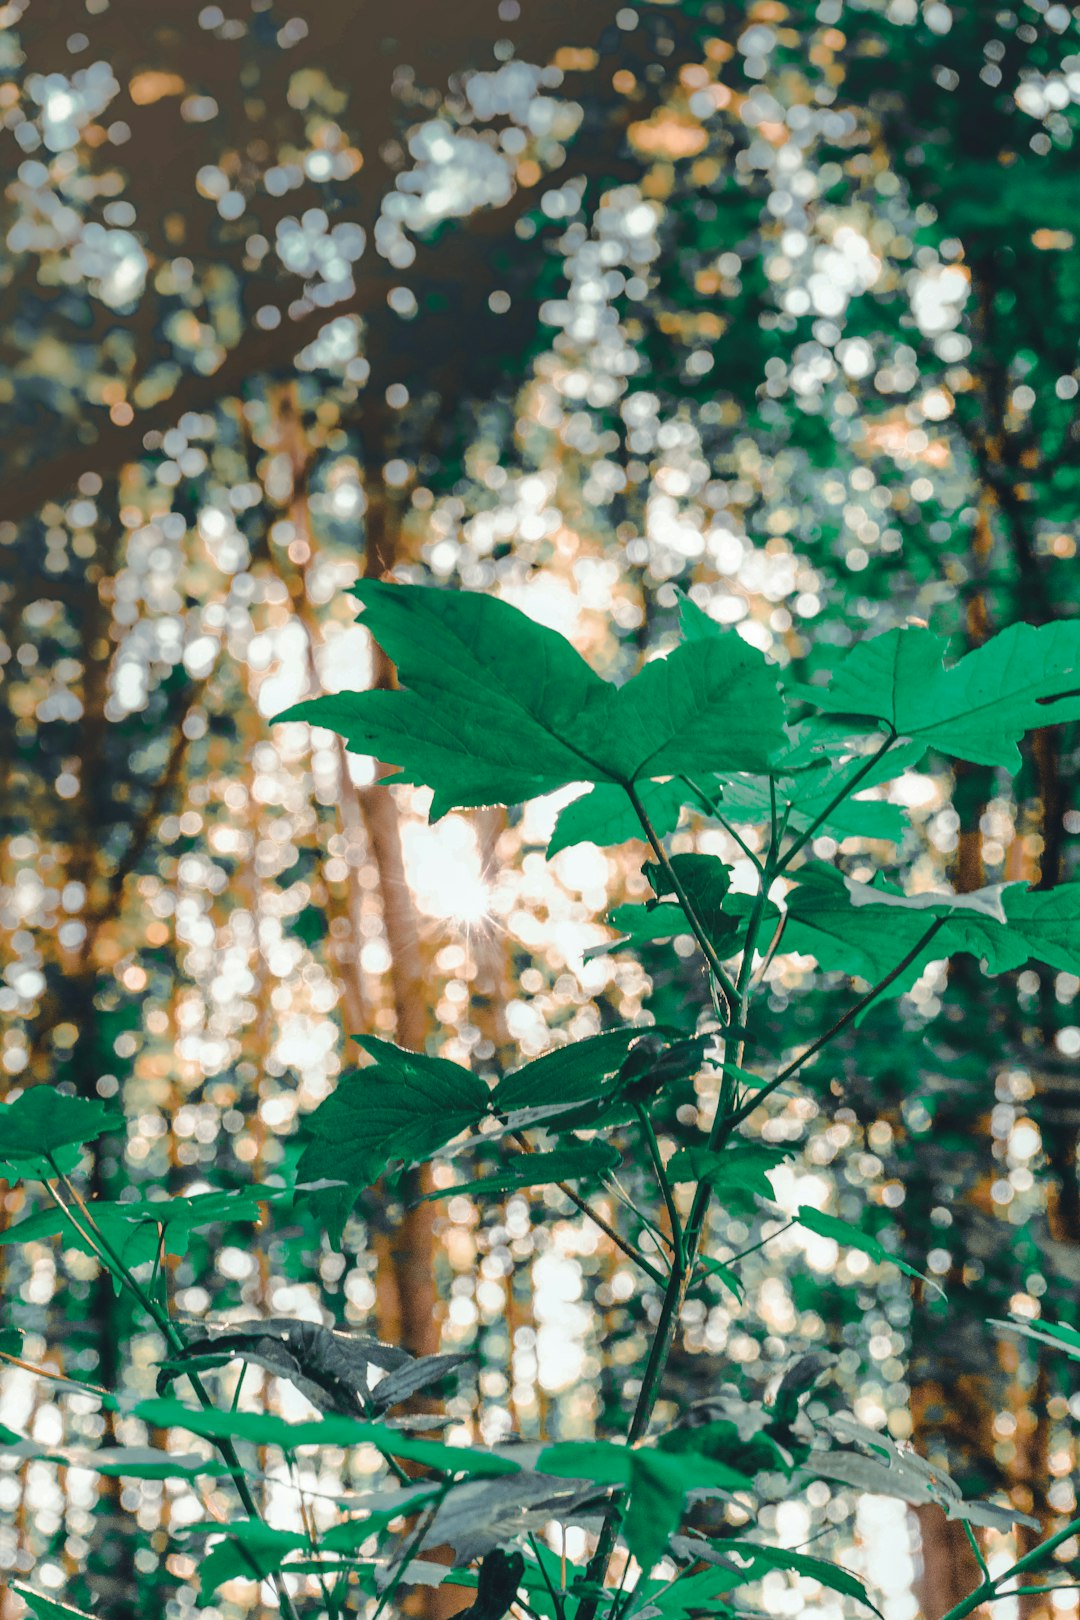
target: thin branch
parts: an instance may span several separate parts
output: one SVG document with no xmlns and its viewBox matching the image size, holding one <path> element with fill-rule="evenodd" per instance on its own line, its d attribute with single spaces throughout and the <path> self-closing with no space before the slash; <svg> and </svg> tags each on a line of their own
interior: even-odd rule
<svg viewBox="0 0 1080 1620">
<path fill-rule="evenodd" d="M 625 1238 L 579 1194 L 564 1182 L 557 1182 L 558 1189 L 586 1216 L 625 1254 L 660 1286 L 666 1285 L 666 1278 L 629 1240 Z M 536 1151 L 521 1132 L 512 1132 L 513 1139 L 527 1154 Z"/>
<path fill-rule="evenodd" d="M 730 1022 L 733 1006 L 736 999 L 736 990 L 723 966 L 712 942 L 697 915 L 676 872 L 653 827 L 644 804 L 632 783 L 623 783 L 624 788 L 646 834 L 648 841 L 676 896 L 714 977 L 728 1001 L 728 1016 L 725 1022 Z"/>
<path fill-rule="evenodd" d="M 961 1521 L 968 1543 L 985 1580 L 992 1579 L 990 1571 L 976 1537 L 967 1519 Z"/>
<path fill-rule="evenodd" d="M 919 940 L 897 965 L 876 985 L 856 1002 L 836 1023 L 782 1070 L 731 1116 L 732 1128 L 740 1123 L 769 1095 L 776 1090 L 844 1029 L 900 976 L 915 961 L 949 919 L 941 917 L 935 919 Z"/>
<path fill-rule="evenodd" d="M 640 1102 L 635 1108 L 646 1142 L 655 1175 L 663 1197 L 672 1231 L 674 1254 L 678 1263 L 682 1264 L 685 1258 L 682 1224 L 674 1198 L 670 1181 L 663 1162 L 652 1121 L 646 1106 Z"/>
<path fill-rule="evenodd" d="M 530 1531 L 527 1535 L 542 1576 L 551 1598 L 557 1620 L 564 1620 L 564 1607 L 560 1596 L 555 1589 L 539 1551 L 534 1533 Z"/>
<path fill-rule="evenodd" d="M 48 1160 L 57 1180 L 79 1210 L 89 1229 L 85 1231 L 50 1181 L 44 1183 L 53 1200 L 75 1230 L 114 1274 L 128 1287 L 175 1353 L 183 1353 L 186 1346 L 174 1323 L 144 1291 L 96 1222 L 91 1211 L 67 1176 L 63 1172 L 50 1154 Z M 212 1441 L 225 1462 L 242 1505 L 249 1518 L 262 1519 L 237 1452 L 231 1440 L 225 1437 L 218 1437 Z M 282 1610 L 289 1620 L 300 1620 L 283 1578 L 271 1576 L 277 1589 Z M 196 1373 L 189 1370 L 187 1376 L 203 1408 L 208 1411 L 218 1410 Z"/>
<path fill-rule="evenodd" d="M 787 870 L 795 856 L 799 853 L 834 812 L 854 791 L 897 740 L 898 733 L 890 723 L 887 735 L 878 749 L 873 752 L 853 775 L 832 797 L 825 808 L 797 838 L 775 867 L 777 876 Z"/>
<path fill-rule="evenodd" d="M 781 913 L 777 927 L 768 947 L 760 968 L 751 983 L 751 989 L 755 989 L 763 983 L 774 958 L 778 950 L 789 919 L 790 913 L 785 911 Z"/>
<path fill-rule="evenodd" d="M 763 869 L 761 859 L 723 814 L 719 807 L 723 800 L 715 800 L 689 776 L 684 775 L 680 778 L 694 794 L 708 815 L 724 829 L 755 867 L 760 875 Z"/>
</svg>

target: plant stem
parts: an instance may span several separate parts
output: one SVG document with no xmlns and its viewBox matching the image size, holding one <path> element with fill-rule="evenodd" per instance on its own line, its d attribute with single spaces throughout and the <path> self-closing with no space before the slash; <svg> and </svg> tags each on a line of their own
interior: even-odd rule
<svg viewBox="0 0 1080 1620">
<path fill-rule="evenodd" d="M 728 1022 L 736 997 L 735 988 L 725 970 L 713 944 L 690 902 L 685 890 L 651 823 L 643 802 L 632 783 L 623 783 L 625 788 L 655 856 L 679 902 L 716 982 L 721 987 L 728 1004 Z"/>
<path fill-rule="evenodd" d="M 879 748 L 872 753 L 858 770 L 837 790 L 824 809 L 796 839 L 776 865 L 776 876 L 787 870 L 795 856 L 800 852 L 844 800 L 851 796 L 858 785 L 892 746 L 898 734 L 890 724 L 888 733 Z"/>
<path fill-rule="evenodd" d="M 684 1244 L 682 1226 L 670 1183 L 662 1158 L 652 1121 L 645 1104 L 638 1103 L 635 1110 L 644 1135 L 653 1167 L 667 1210 L 672 1233 L 675 1264 L 683 1263 L 684 1255 Z"/>
<path fill-rule="evenodd" d="M 1015 1562 L 1010 1568 L 999 1575 L 985 1580 L 971 1593 L 943 1615 L 942 1620 L 961 1620 L 984 1603 L 1005 1596 L 1012 1596 L 1016 1593 L 1003 1594 L 997 1589 L 1008 1580 L 1035 1566 L 1050 1555 L 1056 1548 L 1080 1532 L 1080 1519 L 1074 1519 L 1061 1530 Z"/>
<path fill-rule="evenodd" d="M 704 1222 L 712 1194 L 712 1182 L 701 1181 L 696 1188 L 691 1211 L 674 1258 L 626 1441 L 631 1447 L 645 1434 L 659 1393 L 678 1318 L 694 1268 Z M 674 889 L 709 964 L 728 998 L 729 1024 L 733 1018 L 740 1033 L 732 1062 L 742 1068 L 745 1054 L 745 1025 L 751 990 L 753 954 L 774 870 L 771 856 L 762 869 L 758 897 L 749 920 L 737 987 L 725 974 L 702 925 L 676 877 L 639 797 L 630 785 L 626 788 L 650 843 Z M 617 1535 L 618 1499 L 608 1505 L 596 1547 L 585 1574 L 590 1585 L 601 1585 Z M 723 1142 L 728 1134 L 724 1109 L 731 1104 L 731 1076 L 723 1074 L 720 1102 L 709 1140 L 710 1149 Z M 576 1620 L 594 1620 L 600 1598 L 591 1596 L 583 1599 Z M 730 1058 L 725 1042 L 724 1062 Z"/>
<path fill-rule="evenodd" d="M 977 1539 L 968 1521 L 965 1518 L 962 1522 L 966 1537 L 976 1561 L 985 1580 L 992 1579 L 990 1572 Z"/>
<path fill-rule="evenodd" d="M 736 1254 L 721 1263 L 728 1267 L 736 1264 L 759 1250 L 796 1224 L 795 1220 L 791 1219 L 772 1233 L 740 1251 Z"/>
<path fill-rule="evenodd" d="M 557 1592 L 551 1580 L 537 1544 L 535 1536 L 530 1530 L 528 1534 L 528 1539 L 541 1574 L 551 1599 L 557 1620 L 564 1620 L 564 1608 L 561 1596 Z"/>
<path fill-rule="evenodd" d="M 84 1230 L 50 1182 L 44 1184 L 57 1206 L 80 1237 L 90 1245 L 128 1288 L 161 1333 L 172 1350 L 181 1355 L 186 1351 L 185 1341 L 170 1318 L 141 1287 L 94 1219 L 93 1215 L 77 1190 L 50 1154 L 49 1163 L 66 1194 L 77 1207 L 87 1224 L 88 1230 Z M 226 1465 L 243 1507 L 249 1518 L 262 1520 L 262 1516 L 248 1484 L 240 1458 L 231 1440 L 224 1436 L 212 1441 Z M 298 1620 L 298 1615 L 283 1578 L 276 1574 L 271 1577 L 277 1590 L 282 1611 L 291 1620 Z M 206 1411 L 218 1409 L 196 1373 L 190 1370 L 187 1375 L 198 1400 Z"/>
</svg>

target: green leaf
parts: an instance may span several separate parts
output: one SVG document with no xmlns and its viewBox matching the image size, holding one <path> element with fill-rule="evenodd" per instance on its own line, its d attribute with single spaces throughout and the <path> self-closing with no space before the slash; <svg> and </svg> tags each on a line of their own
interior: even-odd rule
<svg viewBox="0 0 1080 1620">
<path fill-rule="evenodd" d="M 814 956 L 822 970 L 844 972 L 875 983 L 883 978 L 914 948 L 933 919 L 944 916 L 948 921 L 887 992 L 894 997 L 911 987 L 929 962 L 964 950 L 987 960 L 992 972 L 1006 971 L 1026 959 L 1027 951 L 992 914 L 1004 904 L 999 897 L 925 895 L 908 898 L 887 884 L 860 885 L 824 863 L 812 862 L 792 874 L 798 882 L 786 898 L 788 917 L 782 948 Z"/>
<path fill-rule="evenodd" d="M 200 1603 L 205 1604 L 224 1582 L 239 1578 L 260 1580 L 278 1570 L 289 1553 L 308 1548 L 308 1538 L 300 1533 L 275 1529 L 256 1519 L 234 1521 L 230 1526 L 226 1538 L 216 1544 L 200 1562 Z"/>
<path fill-rule="evenodd" d="M 679 1528 L 685 1499 L 686 1473 L 682 1458 L 667 1455 L 663 1452 L 640 1449 L 633 1452 L 629 1499 L 622 1523 L 622 1532 L 628 1547 L 644 1573 L 648 1574 L 665 1552 L 669 1538 Z"/>
<path fill-rule="evenodd" d="M 856 754 L 840 762 L 811 755 L 808 761 L 784 767 L 801 756 L 798 747 L 778 759 L 773 772 L 779 808 L 791 805 L 789 827 L 798 832 L 818 821 L 840 791 L 852 787 L 858 795 L 895 778 L 924 755 L 927 744 L 918 741 L 894 745 L 861 777 L 867 756 Z M 854 836 L 900 842 L 907 824 L 906 814 L 900 807 L 877 798 L 846 797 L 820 822 L 820 830 L 843 838 Z M 743 775 L 714 777 L 701 785 L 719 796 L 718 811 L 728 822 L 768 823 L 771 812 L 771 797 L 768 778 Z"/>
<path fill-rule="evenodd" d="M 564 1478 L 582 1478 L 612 1487 L 632 1484 L 634 1459 L 643 1452 L 652 1455 L 657 1448 L 651 1446 L 634 1448 L 606 1441 L 568 1441 L 548 1446 L 540 1454 L 536 1463 L 536 1471 Z M 728 1490 L 740 1490 L 749 1487 L 752 1482 L 746 1474 L 721 1460 L 689 1448 L 679 1452 L 685 1490 L 713 1487 Z"/>
<path fill-rule="evenodd" d="M 657 942 L 679 936 L 690 936 L 692 931 L 687 917 L 678 904 L 660 903 L 649 906 L 626 903 L 613 908 L 606 920 L 611 927 L 619 929 L 632 944 Z M 606 951 L 615 947 L 608 945 L 602 948 Z"/>
<path fill-rule="evenodd" d="M 23 1330 L 13 1327 L 0 1328 L 0 1354 L 19 1357 L 22 1355 Z"/>
<path fill-rule="evenodd" d="M 1023 947 L 1024 959 L 1033 958 L 1062 971 L 1080 974 L 1080 882 L 1073 881 L 1045 890 L 1026 889 L 1018 884 L 1008 886 L 1003 893 L 1003 904 L 1009 933 L 1018 950 Z"/>
<path fill-rule="evenodd" d="M 673 878 L 659 863 L 647 862 L 643 869 L 659 902 L 677 899 L 675 880 L 680 884 L 690 905 L 709 937 L 719 948 L 738 928 L 740 919 L 726 908 L 730 890 L 731 867 L 717 857 L 702 854 L 684 853 L 670 857 L 669 864 Z"/>
<path fill-rule="evenodd" d="M 717 1152 L 704 1146 L 682 1149 L 673 1154 L 666 1167 L 669 1178 L 675 1183 L 707 1181 L 717 1186 L 720 1197 L 734 1189 L 771 1201 L 775 1196 L 768 1174 L 791 1156 L 790 1150 L 738 1138 Z"/>
<path fill-rule="evenodd" d="M 745 1297 L 745 1288 L 741 1280 L 730 1266 L 711 1258 L 705 1257 L 698 1262 L 700 1266 L 708 1275 L 715 1276 L 741 1305 Z"/>
<path fill-rule="evenodd" d="M 40 1620 L 94 1620 L 86 1612 L 52 1598 L 48 1597 L 17 1581 L 9 1581 L 9 1588 L 28 1605 L 30 1612 Z"/>
<path fill-rule="evenodd" d="M 680 905 L 668 902 L 645 905 L 624 904 L 614 908 L 606 919 L 609 925 L 620 930 L 625 937 L 586 952 L 590 956 L 609 952 L 619 948 L 628 941 L 635 946 L 693 934 L 690 925 Z M 745 926 L 754 906 L 754 896 L 729 893 L 725 903 L 725 927 L 718 926 L 709 933 L 712 942 L 722 958 L 733 956 L 741 949 L 745 938 Z M 772 902 L 767 902 L 763 914 L 766 929 L 774 928 L 780 912 Z M 726 922 L 733 923 L 729 931 Z"/>
<path fill-rule="evenodd" d="M 319 1551 L 346 1553 L 355 1551 L 374 1533 L 405 1513 L 413 1513 L 420 1507 L 432 1502 L 438 1495 L 442 1487 L 432 1483 L 408 1487 L 396 1493 L 397 1500 L 387 1508 L 365 1511 L 362 1516 L 342 1520 L 320 1535 Z"/>
<path fill-rule="evenodd" d="M 99 1102 L 82 1099 L 60 1092 L 48 1085 L 37 1085 L 25 1091 L 12 1103 L 0 1104 L 0 1172 L 14 1171 L 12 1178 L 48 1179 L 55 1175 L 47 1160 L 63 1148 L 83 1145 L 111 1131 L 124 1131 L 124 1117 L 107 1109 Z"/>
<path fill-rule="evenodd" d="M 841 1566 L 806 1554 L 734 1539 L 711 1542 L 714 1547 L 725 1554 L 733 1552 L 752 1561 L 750 1577 L 756 1579 L 764 1572 L 774 1569 L 814 1579 L 828 1589 L 856 1599 L 877 1614 L 881 1613 L 871 1600 L 862 1581 Z"/>
<path fill-rule="evenodd" d="M 373 1036 L 356 1037 L 362 1046 L 379 1060 L 374 1066 L 342 1076 L 335 1090 L 303 1122 L 309 1140 L 298 1162 L 298 1181 L 332 1180 L 345 1183 L 348 1190 L 338 1205 L 337 1237 L 358 1192 L 374 1183 L 393 1162 L 416 1163 L 431 1157 L 462 1132 L 475 1126 L 487 1111 L 490 1093 L 485 1083 L 467 1069 L 446 1060 L 413 1053 Z"/>
<path fill-rule="evenodd" d="M 426 1193 L 421 1201 L 441 1200 L 462 1194 L 477 1197 L 587 1178 L 598 1179 L 618 1164 L 622 1155 L 608 1143 L 598 1141 L 571 1146 L 563 1146 L 547 1152 L 521 1153 L 500 1171 L 460 1184 Z"/>
<path fill-rule="evenodd" d="M 804 1228 L 816 1234 L 861 1251 L 878 1263 L 892 1263 L 909 1276 L 923 1281 L 944 1298 L 944 1291 L 937 1282 L 911 1266 L 900 1257 L 889 1250 L 875 1237 L 846 1221 L 808 1206 L 799 1206 L 795 1219 Z"/>
<path fill-rule="evenodd" d="M 1014 624 L 947 668 L 942 666 L 947 640 L 917 626 L 897 629 L 861 642 L 843 657 L 826 688 L 804 688 L 800 693 L 826 712 L 868 716 L 887 722 L 899 735 L 916 739 L 954 757 L 1015 772 L 1022 762 L 1017 743 L 1025 731 L 1080 717 L 1080 621 L 1070 620 L 1039 626 Z"/>
<path fill-rule="evenodd" d="M 991 1325 L 1061 1351 L 1080 1361 L 1080 1331 L 1066 1324 L 1054 1323 L 1041 1319 L 1030 1321 L 1018 1319 L 1007 1320 L 991 1319 Z"/>
<path fill-rule="evenodd" d="M 896 997 L 913 984 L 929 961 L 965 952 L 978 958 L 992 975 L 1017 969 L 1033 958 L 1064 971 L 1080 973 L 1080 883 L 1069 883 L 1044 891 L 1029 890 L 1019 883 L 958 895 L 926 894 L 908 897 L 880 879 L 869 885 L 858 883 L 823 863 L 812 862 L 792 873 L 797 885 L 787 896 L 788 919 L 783 948 L 813 955 L 824 970 L 848 972 L 877 983 L 914 947 L 933 917 L 943 917 L 946 923 L 886 994 Z"/>
<path fill-rule="evenodd" d="M 562 1106 L 575 1106 L 602 1097 L 611 1087 L 634 1043 L 656 1033 L 647 1026 L 625 1026 L 555 1048 L 503 1077 L 490 1096 L 492 1108 L 499 1113 L 509 1113 L 528 1108 L 556 1108 Z"/>
<path fill-rule="evenodd" d="M 264 1203 L 292 1202 L 293 1189 L 268 1188 L 258 1185 L 229 1191 L 124 1202 L 96 1200 L 87 1205 L 94 1222 L 128 1267 L 154 1262 L 160 1245 L 160 1230 L 164 1228 L 166 1253 L 180 1257 L 187 1253 L 190 1231 L 209 1225 L 260 1220 Z M 21 1220 L 0 1233 L 0 1246 L 60 1237 L 64 1246 L 89 1255 L 97 1252 L 58 1208 L 49 1208 Z"/>
<path fill-rule="evenodd" d="M 622 1529 L 630 1549 L 645 1573 L 659 1560 L 671 1535 L 678 1527 L 688 1491 L 707 1487 L 737 1491 L 751 1486 L 748 1476 L 722 1461 L 689 1449 L 673 1454 L 650 1445 L 633 1448 L 602 1441 L 564 1442 L 543 1449 L 536 1463 L 537 1471 L 567 1478 L 586 1478 L 602 1485 L 628 1487 L 629 1495 Z"/>
<path fill-rule="evenodd" d="M 608 846 L 646 837 L 641 824 L 624 789 L 614 784 L 599 784 L 568 804 L 559 814 L 546 853 L 549 860 L 562 850 L 582 842 L 590 842 L 600 846 Z M 667 781 L 643 783 L 638 792 L 653 827 L 659 837 L 664 837 L 678 826 L 682 804 L 691 799 L 685 784 L 674 778 Z"/>
<path fill-rule="evenodd" d="M 712 639 L 726 634 L 719 624 L 687 594 L 677 590 L 680 628 L 684 641 L 688 642 Z"/>
<path fill-rule="evenodd" d="M 399 765 L 397 780 L 432 787 L 434 819 L 456 806 L 519 802 L 577 781 L 624 783 L 696 770 L 764 768 L 782 740 L 782 712 L 776 680 L 762 656 L 734 634 L 680 646 L 667 657 L 653 661 L 620 689 L 597 676 L 567 641 L 493 596 L 365 580 L 354 588 L 365 609 L 362 620 L 395 663 L 404 691 L 371 691 L 318 698 L 293 707 L 277 718 L 303 720 L 338 731 L 353 750 Z"/>
<path fill-rule="evenodd" d="M 478 1448 L 451 1447 L 437 1442 L 411 1438 L 388 1426 L 334 1415 L 293 1423 L 275 1414 L 219 1411 L 188 1407 L 172 1397 L 141 1401 L 135 1408 L 135 1415 L 154 1427 L 178 1427 L 210 1439 L 233 1438 L 259 1445 L 275 1445 L 290 1452 L 301 1446 L 318 1445 L 353 1446 L 369 1442 L 385 1455 L 411 1460 L 450 1474 L 491 1475 L 520 1472 L 520 1464 Z"/>
</svg>

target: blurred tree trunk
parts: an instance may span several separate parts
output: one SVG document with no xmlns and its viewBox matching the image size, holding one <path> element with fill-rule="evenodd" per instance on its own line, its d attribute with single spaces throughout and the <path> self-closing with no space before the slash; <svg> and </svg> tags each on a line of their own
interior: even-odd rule
<svg viewBox="0 0 1080 1620">
<path fill-rule="evenodd" d="M 393 794 L 378 784 L 389 770 L 380 762 L 376 783 L 360 791 L 359 801 L 370 850 L 378 871 L 385 932 L 391 958 L 390 975 L 398 1044 L 415 1051 L 424 1051 L 431 1019 L 429 974 L 421 947 L 417 917 L 404 866 L 398 808 Z M 401 1187 L 407 1210 L 385 1241 L 394 1298 L 383 1306 L 395 1317 L 396 1341 L 416 1355 L 436 1354 L 441 1341 L 441 1319 L 435 1273 L 435 1204 L 413 1202 L 430 1187 L 430 1171 L 426 1168 L 408 1173 Z M 380 469 L 369 467 L 366 484 L 368 502 L 365 577 L 381 578 L 391 571 L 400 554 L 401 496 L 382 482 Z M 386 689 L 395 685 L 392 667 L 382 650 L 373 643 L 373 688 Z"/>
</svg>

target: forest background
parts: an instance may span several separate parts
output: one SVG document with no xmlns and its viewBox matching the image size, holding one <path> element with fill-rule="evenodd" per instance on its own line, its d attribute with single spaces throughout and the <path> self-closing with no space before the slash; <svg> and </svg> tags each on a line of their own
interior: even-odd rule
<svg viewBox="0 0 1080 1620">
<path fill-rule="evenodd" d="M 642 844 L 543 852 L 568 795 L 428 822 L 426 790 L 377 788 L 378 763 L 347 755 L 330 734 L 268 720 L 305 693 L 386 683 L 390 675 L 344 591 L 358 574 L 493 592 L 567 635 L 604 673 L 624 675 L 674 636 L 678 591 L 804 679 L 862 634 L 922 620 L 968 649 L 1010 624 L 1077 616 L 1079 169 L 1072 148 L 1080 91 L 1080 11 L 1049 0 L 754 4 L 399 0 L 389 16 L 355 5 L 10 4 L 0 10 L 5 256 L 0 272 L 0 885 L 4 1095 L 39 1081 L 122 1103 L 130 1134 L 94 1144 L 93 1190 L 267 1183 L 295 1161 L 298 1126 L 352 1061 L 347 1036 L 375 1032 L 492 1074 L 561 1040 L 670 1011 L 700 992 L 693 956 L 597 954 L 611 906 L 644 894 Z M 987 1325 L 1013 1311 L 1076 1323 L 1080 1270 L 1080 979 L 1048 968 L 990 980 L 965 967 L 931 969 L 844 1045 L 815 1096 L 792 1099 L 781 1121 L 799 1156 L 773 1178 L 780 1209 L 874 1210 L 907 1257 L 949 1286 L 948 1308 L 895 1271 L 798 1229 L 779 1234 L 743 1271 L 751 1313 L 736 1324 L 724 1288 L 687 1323 L 675 1370 L 688 1399 L 709 1389 L 719 1355 L 763 1388 L 800 1348 L 828 1351 L 855 1415 L 948 1467 L 969 1494 L 1003 1493 L 1050 1532 L 1074 1513 L 1079 1403 L 1065 1367 Z M 402 1209 L 379 1188 L 364 1197 L 340 1254 L 290 1216 L 200 1236 L 171 1269 L 177 1307 L 190 1319 L 289 1315 L 376 1332 L 419 1353 L 469 1348 L 475 1373 L 449 1407 L 462 1434 L 588 1434 L 641 1358 L 651 1307 L 611 1244 L 555 1190 L 481 1212 L 467 1197 Z M 184 1492 L 0 1458 L 0 1567 L 115 1618 L 191 1610 L 195 1560 L 171 1549 Z M 882 835 L 916 887 L 1073 876 L 1080 824 L 1076 727 L 1036 731 L 1015 782 L 984 766 L 904 777 L 903 801 L 882 799 Z M 3 1418 L 44 1444 L 101 1433 L 97 1411 L 27 1365 L 113 1387 L 140 1373 L 129 1304 L 86 1254 L 45 1241 L 4 1247 Z M 842 1489 L 776 1519 L 790 1545 L 823 1533 L 871 1574 L 888 1620 L 935 1619 L 980 1579 L 960 1524 Z M 808 1041 L 850 1002 L 850 980 L 781 950 L 769 968 L 776 1014 L 801 990 Z M 769 1613 L 840 1612 L 779 1575 L 760 1600 Z M 816 839 L 813 852 L 860 877 L 875 851 L 866 838 Z M 259 1589 L 239 1580 L 218 1599 L 222 1615 L 259 1611 Z M 671 845 L 740 857 L 723 835 L 688 828 Z M 783 1214 L 726 1231 L 732 1252 L 784 1226 Z M 0 1187 L 5 1229 L 34 1207 L 24 1186 Z M 1076 1593 L 1023 1600 L 1026 1615 L 1069 1615 Z"/>
</svg>

